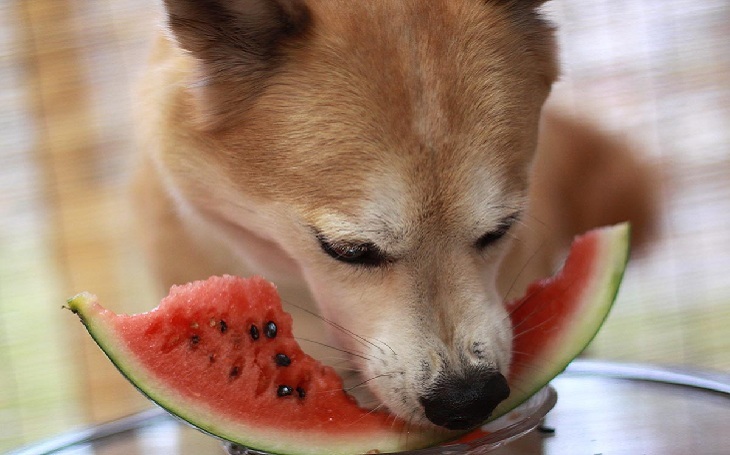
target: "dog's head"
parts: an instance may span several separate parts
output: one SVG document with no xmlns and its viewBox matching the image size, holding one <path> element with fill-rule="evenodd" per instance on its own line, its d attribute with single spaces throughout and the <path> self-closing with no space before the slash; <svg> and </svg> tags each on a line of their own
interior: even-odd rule
<svg viewBox="0 0 730 455">
<path fill-rule="evenodd" d="M 270 240 L 297 265 L 324 317 L 355 335 L 335 330 L 374 394 L 393 412 L 415 423 L 431 422 L 449 428 L 464 428 L 483 420 L 509 392 L 504 378 L 509 371 L 512 330 L 495 283 L 499 263 L 510 242 L 510 229 L 519 222 L 526 200 L 529 166 L 535 147 L 540 111 L 556 74 L 551 29 L 537 14 L 538 0 L 401 0 L 362 2 L 338 0 L 166 0 L 170 27 L 179 46 L 189 53 L 190 76 L 170 119 L 196 132 L 179 133 L 195 146 L 172 150 L 163 159 L 186 200 L 201 212 L 234 231 L 239 228 Z"/>
</svg>

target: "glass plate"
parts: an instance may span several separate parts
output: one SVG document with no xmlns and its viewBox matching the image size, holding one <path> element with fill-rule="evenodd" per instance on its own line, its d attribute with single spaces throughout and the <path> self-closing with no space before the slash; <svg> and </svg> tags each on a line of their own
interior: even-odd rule
<svg viewBox="0 0 730 455">
<path fill-rule="evenodd" d="M 478 436 L 468 442 L 454 443 L 447 443 L 439 446 L 410 451 L 398 452 L 399 455 L 481 455 L 496 449 L 524 435 L 537 427 L 545 416 L 555 405 L 557 401 L 557 393 L 554 388 L 549 385 L 539 391 L 516 409 L 494 421 L 483 426 L 473 433 L 477 435 L 483 432 L 483 436 Z M 227 443 L 224 448 L 228 455 L 270 455 L 269 453 L 233 444 Z"/>
</svg>

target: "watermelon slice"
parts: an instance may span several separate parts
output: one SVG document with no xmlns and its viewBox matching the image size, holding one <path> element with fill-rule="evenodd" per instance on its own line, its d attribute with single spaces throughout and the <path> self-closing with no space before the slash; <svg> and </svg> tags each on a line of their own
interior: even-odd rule
<svg viewBox="0 0 730 455">
<path fill-rule="evenodd" d="M 114 364 L 141 392 L 164 408 L 207 433 L 239 445 L 279 454 L 352 454 L 394 452 L 433 445 L 456 436 L 455 432 L 413 428 L 391 415 L 362 409 L 344 392 L 342 382 L 335 372 L 304 353 L 292 335 L 292 318 L 283 311 L 275 287 L 260 277 L 247 279 L 225 276 L 173 287 L 157 308 L 139 315 L 117 315 L 99 306 L 95 296 L 84 292 L 67 301 L 70 309 L 78 315 L 93 338 Z M 562 271 L 555 277 L 532 284 L 524 298 L 508 305 L 515 330 L 513 367 L 509 378 L 512 395 L 493 412 L 493 419 L 515 408 L 561 372 L 589 343 L 607 315 L 619 286 L 628 255 L 628 225 L 599 229 L 576 239 Z"/>
<path fill-rule="evenodd" d="M 582 352 L 595 336 L 607 317 L 618 292 L 629 256 L 630 228 L 626 222 L 615 226 L 596 229 L 576 238 L 572 243 L 569 255 L 560 271 L 552 277 L 539 280 L 529 285 L 524 297 L 507 304 L 513 328 L 513 353 L 509 378 L 511 395 L 496 408 L 491 417 L 495 419 L 518 406 L 565 369 L 570 362 Z"/>
</svg>

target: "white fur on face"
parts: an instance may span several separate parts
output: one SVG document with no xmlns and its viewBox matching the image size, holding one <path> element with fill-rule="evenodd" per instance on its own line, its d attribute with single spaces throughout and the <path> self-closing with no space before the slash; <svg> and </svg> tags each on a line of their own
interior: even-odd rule
<svg viewBox="0 0 730 455">
<path fill-rule="evenodd" d="M 373 242 L 394 259 L 384 266 L 368 267 L 339 262 L 322 253 L 302 268 L 323 316 L 354 333 L 357 337 L 338 331 L 334 335 L 344 348 L 353 353 L 352 359 L 371 393 L 394 413 L 414 423 L 428 424 L 418 397 L 427 394 L 440 372 L 460 372 L 471 365 L 498 370 L 506 376 L 509 368 L 512 332 L 510 322 L 496 289 L 496 274 L 504 245 L 496 245 L 485 252 L 477 251 L 474 241 L 510 214 L 514 204 L 501 192 L 498 180 L 483 175 L 468 184 L 479 188 L 463 190 L 469 195 L 453 202 L 458 212 L 441 220 L 429 220 L 423 215 L 424 197 L 429 192 L 405 183 L 401 173 L 395 171 L 371 177 L 367 200 L 363 202 L 356 218 L 333 212 L 320 215 L 316 227 L 331 239 Z"/>
</svg>

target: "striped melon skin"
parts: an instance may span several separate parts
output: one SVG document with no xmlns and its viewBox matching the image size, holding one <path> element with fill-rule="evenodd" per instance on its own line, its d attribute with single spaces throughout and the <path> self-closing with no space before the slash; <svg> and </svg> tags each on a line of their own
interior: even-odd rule
<svg viewBox="0 0 730 455">
<path fill-rule="evenodd" d="M 145 329 L 132 323 L 164 314 L 166 306 L 164 300 L 157 309 L 138 315 L 117 315 L 99 306 L 94 295 L 82 293 L 68 301 L 69 308 L 78 315 L 93 338 L 114 364 L 141 392 L 167 410 L 205 432 L 240 445 L 276 454 L 362 454 L 370 451 L 393 452 L 434 445 L 455 436 L 454 432 L 437 432 L 410 427 L 394 417 L 361 409 L 342 391 L 342 383 L 335 373 L 301 351 L 291 332 L 291 318 L 281 310 L 281 304 L 273 286 L 258 278 L 253 278 L 260 291 L 243 306 L 255 307 L 264 301 L 268 312 L 261 322 L 274 317 L 281 321 L 279 337 L 291 359 L 310 373 L 284 373 L 285 380 L 301 374 L 322 378 L 307 383 L 320 391 L 312 395 L 322 398 L 312 412 L 293 397 L 286 397 L 285 405 L 296 404 L 280 410 L 278 405 L 245 409 L 250 400 L 237 401 L 234 397 L 243 392 L 228 392 L 222 385 L 216 399 L 200 398 L 210 387 L 196 388 L 195 381 L 185 383 L 180 392 L 170 384 L 169 374 L 187 376 L 187 367 L 180 360 L 164 363 L 163 371 L 154 371 L 140 353 L 139 341 Z M 606 318 L 618 290 L 628 257 L 629 243 L 629 226 L 624 224 L 592 231 L 576 239 L 564 266 L 556 276 L 531 284 L 525 297 L 508 305 L 515 332 L 513 359 L 509 381 L 512 393 L 493 413 L 490 421 L 517 407 L 561 372 L 591 341 Z M 269 359 L 281 348 L 277 345 L 260 354 Z M 232 277 L 213 277 L 211 280 L 247 281 Z M 189 333 L 180 348 L 191 350 Z M 213 318 L 217 325 L 210 324 L 213 332 L 220 331 L 220 320 Z M 225 314 L 231 331 L 234 323 L 230 320 L 231 306 Z M 197 325 L 208 321 L 209 315 L 192 321 Z M 157 325 L 171 324 L 172 319 L 163 317 Z M 278 377 L 270 380 L 269 391 L 278 384 Z M 230 302 L 241 313 L 240 302 Z M 185 286 L 205 286 L 206 281 Z M 216 293 L 208 289 L 208 300 Z M 190 325 L 191 321 L 184 320 L 183 325 Z"/>
</svg>

